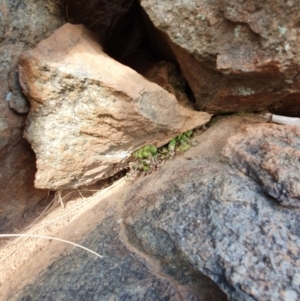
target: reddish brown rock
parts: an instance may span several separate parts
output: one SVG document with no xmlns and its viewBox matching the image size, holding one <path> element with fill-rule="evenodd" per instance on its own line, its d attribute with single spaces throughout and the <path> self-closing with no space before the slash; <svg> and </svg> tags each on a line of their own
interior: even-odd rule
<svg viewBox="0 0 300 301">
<path fill-rule="evenodd" d="M 162 87 L 170 93 L 174 95 L 180 104 L 186 107 L 193 108 L 192 104 L 185 93 L 186 87 L 186 83 L 182 75 L 177 72 L 175 65 L 169 62 L 161 61 L 145 72 L 144 76 L 151 81 L 156 83 Z"/>
<path fill-rule="evenodd" d="M 72 188 L 93 183 L 100 179 L 109 177 L 125 165 L 125 160 L 134 151 L 145 145 L 161 146 L 180 133 L 202 125 L 210 120 L 210 114 L 193 111 L 178 104 L 175 96 L 155 84 L 150 82 L 132 69 L 121 64 L 106 55 L 97 41 L 97 37 L 82 25 L 66 24 L 46 40 L 42 41 L 36 48 L 24 53 L 20 61 L 20 78 L 22 86 L 30 101 L 31 107 L 25 134 L 37 156 L 37 172 L 35 182 L 37 188 L 58 189 Z"/>
<path fill-rule="evenodd" d="M 121 64 L 122 63 L 130 67 L 138 72 L 148 79 L 148 80 L 157 84 L 175 96 L 179 103 L 182 105 L 194 109 L 193 103 L 189 99 L 186 93 L 187 87 L 186 82 L 181 72 L 176 67 L 173 63 L 162 60 L 156 59 L 150 52 L 143 50 L 139 51 L 135 51 L 127 56 L 121 60 Z"/>
<path fill-rule="evenodd" d="M 14 224 L 16 225 L 25 211 L 31 208 L 47 194 L 47 191 L 43 191 L 34 189 L 33 182 L 35 171 L 35 157 L 26 140 L 22 138 L 25 125 L 26 115 L 24 115 L 28 110 L 28 102 L 22 94 L 18 83 L 17 62 L 20 55 L 24 50 L 34 46 L 37 42 L 51 34 L 53 31 L 64 23 L 64 17 L 62 13 L 62 1 L 58 0 L 51 1 L 45 0 L 12 1 L 4 0 L 0 5 L 0 112 L 0 197 L 0 231 L 3 231 Z"/>
<path fill-rule="evenodd" d="M 234 1 L 230 0 L 212 1 L 174 1 L 142 0 L 141 5 L 149 16 L 155 27 L 163 33 L 164 40 L 172 49 L 190 86 L 193 91 L 199 108 L 212 113 L 225 113 L 246 110 L 256 110 L 271 109 L 277 113 L 288 114 L 294 116 L 300 115 L 300 79 L 299 75 L 300 65 L 299 49 L 300 45 L 300 30 L 299 26 L 300 14 L 298 1 L 294 0 L 283 2 L 279 0 L 261 3 L 255 0 L 247 1 Z M 166 49 L 165 45 L 160 44 L 160 49 Z"/>
</svg>

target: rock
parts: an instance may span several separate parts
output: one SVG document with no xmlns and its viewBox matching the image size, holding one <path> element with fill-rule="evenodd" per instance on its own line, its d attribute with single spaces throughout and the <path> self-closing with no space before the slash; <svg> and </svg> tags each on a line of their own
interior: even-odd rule
<svg viewBox="0 0 300 301">
<path fill-rule="evenodd" d="M 143 50 L 132 52 L 120 62 L 130 67 L 148 79 L 148 80 L 157 84 L 175 96 L 179 103 L 184 106 L 189 108 L 194 109 L 192 102 L 189 99 L 186 93 L 187 88 L 185 79 L 182 74 L 178 71 L 176 67 L 173 63 L 162 60 L 157 60 L 150 52 Z"/>
<path fill-rule="evenodd" d="M 192 274 L 188 279 L 183 279 L 184 284 L 164 275 L 156 263 L 137 251 L 128 243 L 124 234 L 119 210 L 122 199 L 122 195 L 129 187 L 119 186 L 112 189 L 110 194 L 104 198 L 82 215 L 71 222 L 59 235 L 65 239 L 77 242 L 99 253 L 103 258 L 99 258 L 80 249 L 73 249 L 59 242 L 52 241 L 43 252 L 37 254 L 24 265 L 10 285 L 6 284 L 0 292 L 0 300 L 50 300 L 94 300 L 109 301 L 113 300 L 152 301 L 163 301 L 167 300 L 178 301 L 184 300 L 189 301 L 226 301 L 225 297 L 215 284 L 206 277 L 191 279 Z"/>
<path fill-rule="evenodd" d="M 299 74 L 300 66 L 300 60 L 297 54 L 300 44 L 298 37 L 300 36 L 298 1 L 293 0 L 283 3 L 279 0 L 262 4 L 253 0 L 245 2 L 228 0 L 214 1 L 176 1 L 140 0 L 141 4 L 155 26 L 162 34 L 165 42 L 160 45 L 162 54 L 167 45 L 171 47 L 190 86 L 195 96 L 199 109 L 218 114 L 246 110 L 260 110 L 269 109 L 278 114 L 296 116 L 300 116 L 300 78 Z"/>
<path fill-rule="evenodd" d="M 71 249 L 60 243 L 53 241 L 41 252 L 37 254 L 18 271 L 18 276 L 0 290 L 0 300 L 74 300 L 95 300 L 101 296 L 101 300 L 144 300 L 259 301 L 297 301 L 300 295 L 299 282 L 300 269 L 299 256 L 300 235 L 298 209 L 279 207 L 274 198 L 266 195 L 262 185 L 227 162 L 222 155 L 237 139 L 237 131 L 245 132 L 250 126 L 262 133 L 274 130 L 273 125 L 262 123 L 261 118 L 248 115 L 218 119 L 206 132 L 196 138 L 198 144 L 186 152 L 183 156 L 167 162 L 161 170 L 138 180 L 130 187 L 128 182 L 112 188 L 107 196 L 101 197 L 102 191 L 95 197 L 99 202 L 75 218 L 59 233 L 59 237 L 81 244 L 103 255 L 100 259 L 79 249 Z M 289 158 L 282 158 L 288 165 Z M 227 298 L 215 284 L 227 294 Z M 282 138 L 287 131 L 281 130 Z M 275 161 L 278 153 L 273 152 Z"/>
<path fill-rule="evenodd" d="M 6 101 L 8 102 L 9 108 L 13 109 L 15 111 L 20 114 L 24 114 L 29 112 L 29 105 L 28 101 L 24 97 L 21 92 L 21 88 L 19 82 L 18 72 L 11 72 L 9 78 L 9 91 L 6 96 Z"/>
<path fill-rule="evenodd" d="M 300 127 L 294 126 L 286 126 L 271 124 L 258 125 L 252 126 L 245 126 L 235 135 L 229 139 L 223 153 L 229 160 L 229 162 L 245 174 L 261 184 L 266 193 L 272 197 L 283 206 L 289 206 L 300 208 L 300 166 L 299 162 L 300 158 Z"/>
<path fill-rule="evenodd" d="M 145 145 L 154 145 L 161 146 L 180 133 L 202 125 L 209 121 L 210 117 L 208 113 L 192 111 L 179 105 L 174 96 L 155 84 L 148 81 L 133 70 L 108 57 L 97 42 L 97 38 L 82 25 L 67 24 L 58 30 L 50 37 L 42 42 L 34 49 L 23 54 L 20 60 L 20 78 L 21 84 L 31 104 L 25 135 L 37 155 L 37 172 L 35 182 L 36 188 L 59 189 L 73 188 L 93 183 L 100 179 L 109 177 L 123 167 L 128 156 L 134 151 Z"/>
<path fill-rule="evenodd" d="M 215 154 L 220 154 L 227 141 L 221 137 L 233 135 L 240 122 L 240 117 L 237 122 L 224 120 L 216 124 L 200 137 L 199 144 L 182 158 L 176 159 L 161 170 L 137 182 L 126 195 L 123 216 L 125 231 L 129 242 L 139 250 L 159 261 L 164 271 L 177 279 L 178 274 L 184 274 L 183 266 L 190 266 L 194 271 L 208 275 L 228 296 L 229 300 L 240 301 L 259 301 L 298 300 L 300 295 L 299 282 L 300 268 L 299 255 L 300 239 L 298 210 L 286 209 L 277 205 L 274 199 L 264 193 L 264 187 L 238 170 L 230 166 Z M 267 137 L 270 131 L 283 134 L 278 139 L 278 145 L 283 144 L 285 134 L 289 132 L 289 126 L 284 131 L 272 126 L 263 124 L 251 125 Z M 269 153 L 273 155 L 273 162 L 283 161 L 279 166 L 289 166 L 293 173 L 294 167 L 289 155 L 278 158 L 277 148 L 272 148 Z M 241 149 L 246 149 L 248 142 L 247 137 L 243 140 L 232 137 L 225 148 L 231 148 L 234 142 L 242 144 Z M 260 156 L 260 143 L 257 150 Z M 252 154 L 256 152 L 254 144 Z M 201 156 L 206 152 L 206 157 Z"/>
<path fill-rule="evenodd" d="M 0 189 L 1 193 L 0 212 L 0 232 L 3 232 L 12 227 L 12 223 L 16 228 L 25 211 L 29 210 L 47 195 L 47 191 L 34 189 L 33 182 L 35 171 L 35 157 L 26 140 L 22 138 L 25 125 L 26 115 L 19 115 L 28 112 L 28 103 L 22 94 L 18 83 L 17 62 L 20 55 L 24 50 L 34 46 L 37 42 L 51 34 L 53 31 L 64 23 L 64 18 L 60 6 L 62 1 L 37 0 L 19 1 L 3 0 L 0 5 L 0 99 L 0 109 L 1 113 L 0 120 Z"/>
<path fill-rule="evenodd" d="M 175 65 L 169 62 L 164 61 L 160 61 L 154 66 L 146 72 L 143 75 L 149 80 L 156 83 L 162 87 L 170 93 L 174 95 L 180 104 L 188 108 L 193 109 L 192 103 L 189 100 L 185 92 L 186 88 L 186 83 L 182 75 L 176 69 Z"/>
</svg>

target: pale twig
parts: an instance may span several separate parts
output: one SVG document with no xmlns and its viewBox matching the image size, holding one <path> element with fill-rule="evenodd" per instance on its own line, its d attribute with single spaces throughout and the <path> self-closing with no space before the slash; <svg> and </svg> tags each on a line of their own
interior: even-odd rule
<svg viewBox="0 0 300 301">
<path fill-rule="evenodd" d="M 66 213 L 60 216 L 56 219 L 40 224 L 36 229 L 32 229 L 34 226 L 34 225 L 36 222 L 47 209 L 55 200 L 55 198 L 54 198 L 43 211 L 41 215 L 29 226 L 25 229 L 31 229 L 31 233 L 32 232 L 36 232 L 41 229 L 50 224 L 50 225 L 70 215 L 75 211 L 81 207 L 82 207 L 82 204 L 77 205 Z M 25 244 L 30 237 L 25 237 L 19 236 L 19 238 L 20 240 L 24 238 L 24 240 L 18 244 L 18 246 L 13 250 L 4 258 L 0 261 L 0 262 L 4 262 L 7 258 L 11 256 L 18 251 L 21 247 L 21 246 Z M 17 241 L 18 242 L 12 241 L 14 242 L 9 242 L 11 243 L 7 245 L 6 248 L 11 245 L 19 242 Z M 65 196 L 66 197 L 69 193 Z"/>
<path fill-rule="evenodd" d="M 81 203 L 77 205 L 69 211 L 66 213 L 58 217 L 57 219 L 51 220 L 42 224 L 36 229 L 32 229 L 32 232 L 35 232 L 46 226 L 50 224 L 52 224 L 68 216 L 81 207 L 86 205 L 92 201 L 93 201 L 95 196 L 92 197 L 94 198 L 89 198 L 91 199 L 83 204 L 81 204 Z M 20 243 L 21 244 L 3 259 L 0 262 L 2 262 L 19 250 L 20 247 L 31 237 L 36 237 L 40 235 L 28 234 L 11 234 L 8 236 L 2 236 L 5 237 L 18 237 L 22 238 L 26 237 L 27 239 Z M 102 190 L 82 190 L 85 191 L 91 191 L 100 192 L 102 193 L 95 195 L 98 197 L 102 195 L 106 192 L 111 189 L 119 183 L 122 179 L 120 179 L 111 185 L 107 187 L 102 188 Z M 42 213 L 42 215 L 45 211 L 54 200 L 55 202 L 56 196 Z M 77 190 L 83 199 L 84 199 L 80 191 L 77 188 Z M 71 193 L 72 192 L 70 192 L 61 199 L 63 199 L 64 198 Z M 35 222 L 30 225 L 33 227 Z M 36 221 L 41 217 L 39 217 L 34 221 Z"/>
<path fill-rule="evenodd" d="M 62 190 L 57 190 L 57 196 L 58 200 L 60 203 L 62 208 L 65 208 L 65 206 L 63 202 L 62 194 Z"/>
<path fill-rule="evenodd" d="M 46 207 L 42 212 L 29 226 L 25 227 L 25 229 L 24 230 L 32 228 L 37 222 L 46 212 L 47 210 L 55 200 L 55 196 L 53 199 Z M 16 252 L 19 248 L 19 245 L 18 248 L 17 248 L 10 253 L 4 260 Z M 6 249 L 7 248 L 11 245 L 17 243 L 15 242 L 11 242 L 6 245 Z M 50 189 L 48 192 L 48 193 L 46 201 L 47 201 L 50 193 Z M 26 242 L 28 238 L 24 240 L 23 241 L 21 244 L 22 245 Z M 20 240 L 22 239 L 20 236 Z M 1 263 L 3 261 L 2 259 Z"/>
<path fill-rule="evenodd" d="M 300 126 L 300 120 L 299 118 L 289 117 L 277 115 L 272 114 L 268 113 L 261 115 L 261 116 L 269 121 L 280 124 L 289 125 L 291 125 Z"/>
<path fill-rule="evenodd" d="M 58 238 L 48 236 L 29 234 L 0 234 L 0 237 L 21 237 L 38 238 L 52 240 L 58 241 L 61 242 L 72 245 L 76 247 L 80 248 L 86 251 L 91 253 L 100 258 L 104 258 L 101 255 L 83 246 L 70 241 Z"/>
<path fill-rule="evenodd" d="M 79 192 L 81 191 L 77 189 L 78 192 L 83 200 L 84 200 L 84 198 L 81 192 Z"/>
</svg>

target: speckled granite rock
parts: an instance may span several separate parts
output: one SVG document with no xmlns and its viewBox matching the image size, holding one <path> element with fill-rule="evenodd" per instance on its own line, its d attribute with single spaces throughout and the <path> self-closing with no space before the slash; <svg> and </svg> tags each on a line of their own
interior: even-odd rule
<svg viewBox="0 0 300 301">
<path fill-rule="evenodd" d="M 18 276 L 22 289 L 10 288 L 7 295 L 1 297 L 0 290 L 0 300 L 23 301 L 27 300 L 38 301 L 42 300 L 49 301 L 55 300 L 72 301 L 89 301 L 93 300 L 110 301 L 194 301 L 226 301 L 226 297 L 210 279 L 198 273 L 194 273 L 194 279 L 182 279 L 178 281 L 164 275 L 157 264 L 146 256 L 137 252 L 127 243 L 127 239 L 123 236 L 122 225 L 119 214 L 120 196 L 111 195 L 111 196 L 89 211 L 68 226 L 65 232 L 69 236 L 79 232 L 84 236 L 80 243 L 104 256 L 100 259 L 80 249 L 63 252 L 44 269 L 38 273 L 32 274 L 36 270 L 34 264 L 38 263 L 42 264 L 58 252 L 62 245 L 52 242 L 44 253 L 37 255 Z M 91 229 L 88 233 L 86 228 Z"/>
<path fill-rule="evenodd" d="M 222 153 L 229 159 L 230 164 L 237 167 L 239 170 L 261 184 L 266 193 L 272 197 L 282 205 L 300 208 L 300 127 L 294 126 L 286 126 L 271 124 L 245 126 L 237 132 L 237 134 L 230 138 L 227 145 Z"/>
<path fill-rule="evenodd" d="M 208 113 L 195 111 L 181 106 L 174 96 L 156 84 L 152 83 L 132 69 L 116 61 L 103 52 L 96 36 L 83 25 L 66 24 L 55 32 L 47 39 L 39 43 L 37 47 L 23 54 L 19 64 L 21 85 L 29 99 L 31 106 L 24 135 L 37 155 L 37 172 L 35 180 L 35 187 L 55 190 L 74 188 L 94 183 L 99 180 L 110 177 L 126 165 L 126 159 L 136 150 L 145 145 L 161 146 L 179 134 L 207 123 L 211 117 Z"/>
<path fill-rule="evenodd" d="M 181 263 L 190 264 L 196 271 L 200 271 L 211 278 L 228 296 L 230 300 L 241 301 L 287 301 L 297 301 L 300 296 L 299 282 L 300 270 L 299 252 L 300 248 L 300 220 L 298 210 L 285 208 L 277 204 L 277 200 L 265 194 L 265 183 L 261 186 L 250 177 L 230 166 L 216 155 L 226 144 L 226 136 L 230 127 L 238 130 L 241 125 L 237 122 L 231 124 L 225 120 L 208 130 L 199 141 L 198 146 L 191 150 L 192 156 L 187 154 L 185 158 L 178 159 L 158 172 L 134 185 L 127 196 L 123 215 L 126 232 L 130 242 L 137 248 L 154 258 L 158 258 L 166 271 L 176 277 L 176 272 L 181 271 Z M 279 166 L 292 171 L 290 181 L 297 170 L 290 156 L 281 156 L 282 151 L 273 148 L 268 155 L 273 158 L 274 165 L 268 165 L 276 169 L 276 162 L 281 162 Z M 261 172 L 268 179 L 263 163 L 260 141 L 252 149 L 254 154 L 258 149 L 257 163 L 253 162 L 254 171 Z M 277 134 L 282 133 L 282 137 L 273 140 L 284 146 L 285 133 L 290 133 L 290 140 L 297 139 L 295 130 L 282 126 L 281 130 L 277 128 Z M 265 124 L 251 124 L 258 136 L 262 133 L 277 126 Z M 247 135 L 243 141 L 236 138 L 229 139 L 229 145 L 238 144 L 235 148 L 243 150 L 248 142 Z M 213 129 L 219 129 L 215 134 Z"/>
<path fill-rule="evenodd" d="M 263 123 L 256 117 L 240 117 L 236 116 L 219 120 L 198 138 L 198 145 L 188 151 L 181 157 L 168 162 L 161 170 L 137 181 L 133 186 L 122 189 L 118 188 L 118 193 L 109 195 L 106 199 L 100 199 L 98 204 L 70 223 L 59 236 L 82 244 L 103 255 L 104 259 L 98 259 L 80 250 L 72 250 L 62 247 L 60 243 L 53 242 L 42 252 L 38 254 L 19 271 L 15 286 L 7 287 L 8 294 L 3 299 L 0 289 L 0 300 L 105 300 L 177 300 L 226 301 L 226 296 L 214 285 L 217 284 L 231 301 L 298 301 L 300 294 L 300 262 L 299 258 L 300 242 L 300 221 L 298 209 L 279 206 L 277 201 L 265 193 L 264 186 L 229 164 L 222 155 L 222 150 L 236 142 L 247 145 L 247 140 L 243 141 L 237 140 L 236 131 L 245 132 L 244 123 L 252 126 L 259 135 L 276 126 Z M 291 162 L 288 156 L 280 159 L 280 166 L 288 166 Z M 282 126 L 281 133 L 290 132 L 289 127 Z M 278 161 L 278 152 L 273 151 L 274 162 Z"/>
<path fill-rule="evenodd" d="M 242 174 L 219 165 L 202 165 L 196 162 L 181 162 L 169 170 L 164 170 L 141 182 L 133 188 L 128 198 L 127 208 L 124 215 L 129 241 L 146 253 L 161 259 L 167 267 L 171 266 L 178 271 L 181 263 L 186 261 L 196 270 L 200 271 L 208 276 L 224 290 L 231 300 L 241 301 L 266 300 L 274 301 L 285 300 L 291 300 L 296 301 L 300 295 L 299 283 L 300 271 L 299 250 L 300 246 L 299 219 L 298 212 L 280 208 L 270 199 L 264 197 L 260 188 L 256 183 Z"/>
</svg>

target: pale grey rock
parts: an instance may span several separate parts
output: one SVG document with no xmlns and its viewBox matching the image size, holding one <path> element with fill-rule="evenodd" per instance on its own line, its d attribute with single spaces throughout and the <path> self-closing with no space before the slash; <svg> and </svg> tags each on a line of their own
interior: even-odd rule
<svg viewBox="0 0 300 301">
<path fill-rule="evenodd" d="M 9 76 L 9 90 L 7 94 L 6 95 L 6 101 L 8 102 L 9 108 L 13 109 L 15 111 L 20 114 L 24 114 L 29 112 L 29 103 L 27 99 L 22 94 L 21 88 L 19 82 L 18 73 L 16 72 L 11 72 Z"/>
<path fill-rule="evenodd" d="M 209 121 L 210 117 L 208 113 L 194 111 L 180 106 L 174 96 L 155 84 L 148 81 L 133 70 L 117 62 L 104 53 L 95 36 L 82 25 L 67 24 L 58 30 L 50 37 L 42 42 L 34 49 L 23 54 L 20 60 L 20 76 L 21 84 L 31 104 L 25 135 L 37 156 L 37 172 L 35 182 L 37 188 L 58 189 L 72 188 L 93 183 L 100 179 L 107 178 L 124 166 L 125 160 L 136 150 L 145 145 L 161 146 L 180 133 L 202 125 Z"/>
</svg>

